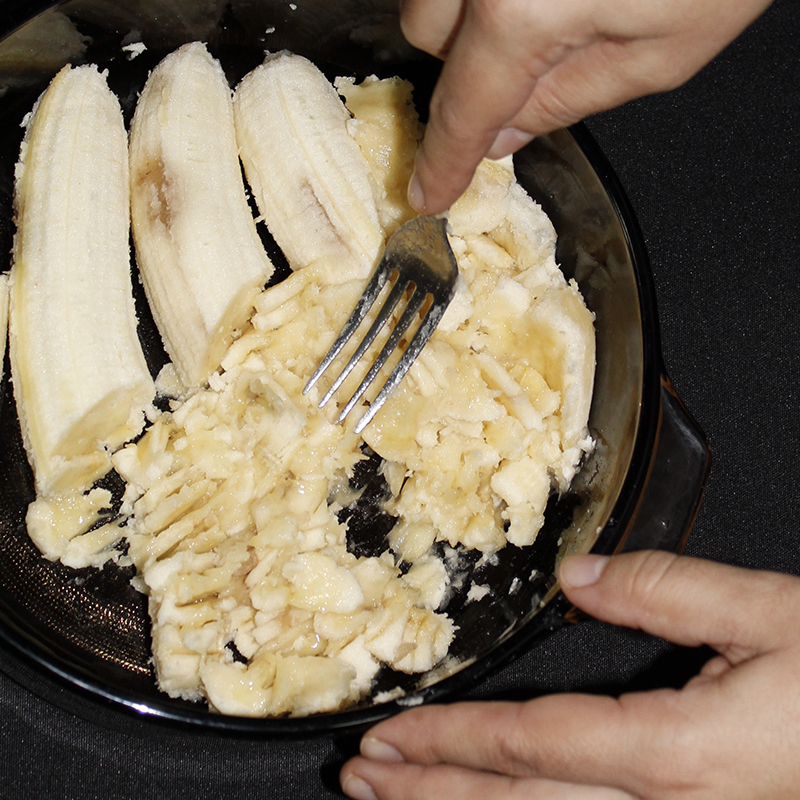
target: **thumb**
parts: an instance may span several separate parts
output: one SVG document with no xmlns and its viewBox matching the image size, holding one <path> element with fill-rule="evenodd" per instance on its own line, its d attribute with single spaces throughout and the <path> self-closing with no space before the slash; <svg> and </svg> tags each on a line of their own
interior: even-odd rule
<svg viewBox="0 0 800 800">
<path fill-rule="evenodd" d="M 564 593 L 578 608 L 602 621 L 638 629 L 684 646 L 710 645 L 733 664 L 770 650 L 784 648 L 798 638 L 795 622 L 800 611 L 800 579 L 787 575 L 745 569 L 658 551 L 642 551 L 609 557 L 591 555 L 567 557 L 561 565 L 559 577 Z"/>
</svg>

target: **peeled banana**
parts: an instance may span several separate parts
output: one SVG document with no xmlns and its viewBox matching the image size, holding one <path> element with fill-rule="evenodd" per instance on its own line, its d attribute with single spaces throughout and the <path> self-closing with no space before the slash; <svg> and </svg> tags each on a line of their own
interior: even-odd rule
<svg viewBox="0 0 800 800">
<path fill-rule="evenodd" d="M 145 422 L 143 411 L 156 393 L 138 340 L 130 274 L 128 168 L 127 138 L 118 101 L 95 66 L 66 67 L 57 74 L 28 117 L 15 178 L 15 217 L 17 226 L 10 283 L 10 354 L 15 398 L 25 446 L 32 466 L 38 495 L 50 495 L 83 488 L 110 469 L 109 453 L 140 432 Z"/>
<path fill-rule="evenodd" d="M 139 99 L 131 125 L 130 142 L 132 228 L 138 263 L 148 300 L 166 348 L 183 383 L 188 387 L 201 386 L 218 366 L 237 329 L 248 319 L 255 297 L 274 271 L 261 243 L 246 196 L 238 159 L 230 88 L 222 68 L 201 42 L 185 45 L 165 58 L 151 73 Z"/>
<path fill-rule="evenodd" d="M 326 263 L 342 280 L 366 277 L 373 269 L 385 241 L 379 221 L 367 160 L 347 130 L 352 120 L 331 83 L 314 64 L 299 55 L 283 52 L 268 56 L 264 63 L 247 75 L 237 87 L 234 98 L 236 133 L 245 174 L 267 226 L 294 270 L 316 263 Z"/>
</svg>

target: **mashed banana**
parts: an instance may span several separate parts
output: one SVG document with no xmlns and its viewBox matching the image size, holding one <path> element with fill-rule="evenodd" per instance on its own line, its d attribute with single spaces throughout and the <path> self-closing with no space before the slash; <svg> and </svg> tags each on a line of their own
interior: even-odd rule
<svg viewBox="0 0 800 800">
<path fill-rule="evenodd" d="M 450 210 L 451 242 L 461 272 L 456 296 L 436 332 L 399 388 L 359 438 L 349 425 L 336 424 L 337 404 L 316 408 L 323 387 L 303 396 L 302 389 L 361 292 L 364 282 L 317 262 L 260 294 L 252 318 L 204 389 L 185 395 L 168 369 L 157 384 L 176 397 L 170 410 L 155 417 L 143 438 L 115 453 L 112 464 L 128 484 L 123 503 L 129 560 L 137 567 L 138 586 L 149 595 L 155 665 L 159 687 L 172 696 L 207 700 L 217 712 L 249 716 L 300 715 L 336 710 L 366 695 L 383 664 L 402 672 L 427 672 L 445 657 L 455 632 L 451 619 L 440 609 L 448 582 L 446 566 L 430 552 L 437 540 L 491 554 L 508 544 L 523 546 L 535 541 L 550 492 L 566 489 L 592 442 L 586 430 L 594 375 L 594 322 L 574 282 L 567 282 L 555 261 L 555 231 L 544 213 L 517 184 L 509 160 L 482 163 L 469 190 Z M 346 78 L 335 82 L 352 115 L 349 132 L 366 157 L 384 238 L 413 215 L 404 198 L 419 131 L 408 82 L 370 78 L 358 85 Z M 363 442 L 383 459 L 382 473 L 392 493 L 385 509 L 399 520 L 389 536 L 390 549 L 377 557 L 357 557 L 347 550 L 347 481 L 364 455 Z M 99 563 L 107 538 L 81 551 L 78 536 L 70 545 L 71 563 Z M 346 399 L 361 377 L 354 374 L 339 392 Z M 38 526 L 51 533 L 57 527 L 46 521 Z"/>
</svg>

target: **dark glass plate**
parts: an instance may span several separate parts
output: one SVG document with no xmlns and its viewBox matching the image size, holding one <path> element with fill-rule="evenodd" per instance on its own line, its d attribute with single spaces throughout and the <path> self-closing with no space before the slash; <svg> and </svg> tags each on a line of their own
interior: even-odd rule
<svg viewBox="0 0 800 800">
<path fill-rule="evenodd" d="M 152 673 L 147 599 L 130 586 L 131 571 L 108 564 L 101 570 L 75 570 L 43 559 L 27 536 L 23 515 L 35 492 L 21 440 L 6 360 L 0 392 L 0 632 L 4 668 L 36 691 L 75 711 L 128 727 L 151 721 L 196 730 L 248 736 L 298 736 L 354 730 L 407 704 L 439 699 L 465 689 L 564 621 L 571 612 L 557 588 L 556 566 L 565 553 L 653 546 L 680 549 L 698 508 L 710 459 L 704 439 L 671 390 L 661 364 L 654 293 L 646 254 L 633 213 L 613 173 L 585 128 L 581 126 L 537 139 L 515 158 L 519 181 L 551 217 L 559 235 L 557 259 L 566 275 L 576 279 L 596 320 L 598 363 L 590 429 L 598 444 L 566 496 L 550 498 L 544 528 L 531 548 L 507 547 L 487 563 L 465 550 L 454 560 L 454 586 L 446 609 L 459 628 L 447 665 L 419 677 L 381 671 L 373 695 L 345 712 L 310 717 L 256 720 L 212 715 L 204 705 L 171 699 L 157 690 Z M 417 107 L 424 113 L 439 68 L 436 63 L 407 47 L 400 36 L 394 2 L 303 2 L 294 11 L 284 3 L 130 2 L 123 5 L 105 0 L 71 0 L 45 12 L 23 31 L 37 44 L 14 56 L 14 37 L 0 43 L 0 271 L 7 271 L 13 234 L 12 205 L 13 173 L 22 134 L 20 122 L 56 70 L 65 63 L 93 62 L 108 70 L 109 84 L 119 96 L 127 119 L 150 69 L 168 52 L 187 40 L 202 39 L 222 62 L 232 85 L 263 59 L 265 49 L 289 48 L 311 58 L 329 75 L 400 75 L 414 82 Z M 349 547 L 356 553 L 380 553 L 393 521 L 378 506 L 384 488 L 373 458 L 355 478 L 368 488 L 350 515 Z M 133 265 L 141 340 L 154 375 L 166 358 Z M 11 3 L 5 25 L 14 26 L 39 7 Z M 481 601 L 466 602 L 472 581 L 494 587 Z M 142 40 L 148 49 L 133 60 L 122 51 L 122 44 Z M 372 696 L 400 688 L 401 700 L 375 705 Z M 282 263 L 281 253 L 260 225 L 270 256 Z M 64 52 L 64 24 L 78 47 Z M 114 474 L 105 479 L 115 488 Z"/>
</svg>

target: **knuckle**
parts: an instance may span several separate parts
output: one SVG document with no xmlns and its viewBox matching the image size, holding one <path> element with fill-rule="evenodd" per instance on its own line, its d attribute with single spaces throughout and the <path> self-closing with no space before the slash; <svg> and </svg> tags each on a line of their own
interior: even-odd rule
<svg viewBox="0 0 800 800">
<path fill-rule="evenodd" d="M 696 736 L 690 736 L 691 746 L 688 741 L 683 741 L 667 744 L 661 749 L 662 757 L 653 767 L 650 777 L 652 785 L 658 796 L 665 796 L 677 793 L 690 794 L 705 785 L 711 766 L 705 752 L 704 742 Z"/>
<path fill-rule="evenodd" d="M 659 63 L 653 70 L 640 70 L 636 88 L 637 95 L 643 96 L 664 91 L 670 91 L 679 87 L 690 77 L 685 71 L 680 63 L 676 63 L 672 61 L 659 62 Z"/>
<path fill-rule="evenodd" d="M 676 723 L 671 741 L 666 742 L 662 752 L 665 756 L 655 771 L 654 777 L 662 794 L 679 793 L 686 795 L 701 794 L 711 788 L 725 785 L 725 776 L 719 774 L 724 760 L 716 750 L 714 742 L 718 740 L 706 726 L 684 718 Z"/>
<path fill-rule="evenodd" d="M 735 574 L 736 580 L 730 582 L 723 598 L 724 608 L 738 607 L 742 610 L 738 614 L 724 613 L 717 616 L 714 647 L 718 649 L 722 648 L 730 661 L 738 663 L 766 650 L 796 647 L 800 642 L 800 632 L 796 631 L 796 621 L 800 613 L 800 579 L 794 576 L 765 571 L 744 570 Z"/>
<path fill-rule="evenodd" d="M 707 771 L 704 740 L 696 726 L 685 720 L 679 720 L 672 731 L 672 740 L 664 743 L 663 751 L 666 756 L 655 770 L 654 777 L 662 790 L 695 787 Z M 680 786 L 675 785 L 680 782 Z"/>
<path fill-rule="evenodd" d="M 477 116 L 474 107 L 455 92 L 437 88 L 430 104 L 428 123 L 423 143 L 425 159 L 438 164 L 440 175 L 453 171 L 457 174 L 465 172 L 469 166 L 475 165 L 489 148 L 497 133 L 496 129 L 487 129 L 486 120 Z"/>
<path fill-rule="evenodd" d="M 679 558 L 673 554 L 661 551 L 643 551 L 632 556 L 635 560 L 633 569 L 626 571 L 622 586 L 627 599 L 635 599 L 647 609 L 648 604 L 655 601 L 659 592 L 670 579 L 675 570 Z"/>
<path fill-rule="evenodd" d="M 492 765 L 495 770 L 507 775 L 524 775 L 530 773 L 531 761 L 531 745 L 528 727 L 525 722 L 525 704 L 520 704 L 511 712 L 516 715 L 516 719 L 510 720 L 502 736 L 498 738 L 497 746 L 494 750 L 496 763 Z"/>
<path fill-rule="evenodd" d="M 460 143 L 467 138 L 466 133 L 469 129 L 465 124 L 462 106 L 455 102 L 449 97 L 435 96 L 430 107 L 430 123 L 429 127 L 434 129 L 442 142 L 455 143 Z"/>
<path fill-rule="evenodd" d="M 545 132 L 577 122 L 583 116 L 579 107 L 561 88 L 547 81 L 540 81 L 529 100 L 522 117 L 526 121 L 523 127 L 536 132 Z"/>
<path fill-rule="evenodd" d="M 535 759 L 536 749 L 533 745 L 530 725 L 527 718 L 529 703 L 514 703 L 505 707 L 508 718 L 503 725 L 495 728 L 495 740 L 492 747 L 486 749 L 490 757 L 489 769 L 508 776 L 525 776 L 535 773 Z"/>
<path fill-rule="evenodd" d="M 645 752 L 659 752 L 659 759 L 649 759 L 645 773 L 647 783 L 645 795 L 658 797 L 693 796 L 700 794 L 702 789 L 713 783 L 712 773 L 716 760 L 712 751 L 713 745 L 707 727 L 697 722 L 697 718 L 679 705 L 679 695 L 667 689 L 652 695 L 650 699 L 654 706 L 652 713 L 661 723 L 650 730 L 650 741 L 631 743 L 632 748 L 640 747 Z M 629 698 L 623 695 L 619 702 L 624 706 Z"/>
<path fill-rule="evenodd" d="M 750 601 L 760 615 L 765 619 L 773 619 L 778 616 L 787 620 L 786 629 L 791 631 L 795 629 L 794 621 L 800 613 L 800 578 L 792 575 L 787 575 L 774 572 L 759 572 L 752 572 L 752 579 L 749 583 Z"/>
<path fill-rule="evenodd" d="M 490 36 L 493 40 L 503 42 L 506 46 L 509 38 L 509 32 L 513 32 L 513 38 L 518 41 L 528 41 L 529 37 L 534 31 L 534 14 L 529 0 L 473 0 L 469 7 L 469 11 L 482 34 Z"/>
<path fill-rule="evenodd" d="M 632 65 L 626 72 L 626 76 L 631 85 L 633 94 L 640 96 L 657 92 L 672 90 L 682 85 L 695 72 L 695 65 L 685 59 L 676 59 L 666 44 L 660 41 L 653 43 L 647 41 L 631 43 Z"/>
<path fill-rule="evenodd" d="M 460 0 L 442 0 L 433 4 L 428 0 L 402 0 L 400 7 L 400 25 L 403 35 L 412 46 L 439 57 L 443 56 L 452 38 L 458 31 L 460 22 L 461 8 Z"/>
</svg>

